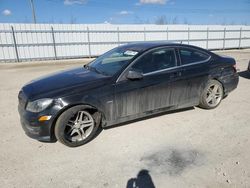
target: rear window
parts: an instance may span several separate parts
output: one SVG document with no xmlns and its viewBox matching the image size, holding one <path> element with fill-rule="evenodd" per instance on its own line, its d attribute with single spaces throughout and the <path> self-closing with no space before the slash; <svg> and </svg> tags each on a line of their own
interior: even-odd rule
<svg viewBox="0 0 250 188">
<path fill-rule="evenodd" d="M 206 54 L 199 51 L 194 50 L 190 49 L 180 49 L 180 56 L 182 64 L 183 65 L 185 65 L 197 62 L 203 61 L 208 59 L 209 57 L 210 56 Z"/>
</svg>

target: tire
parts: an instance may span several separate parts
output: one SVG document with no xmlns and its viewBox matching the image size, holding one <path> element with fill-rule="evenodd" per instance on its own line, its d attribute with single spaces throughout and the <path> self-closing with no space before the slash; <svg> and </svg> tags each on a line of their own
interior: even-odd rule
<svg viewBox="0 0 250 188">
<path fill-rule="evenodd" d="M 209 80 L 201 95 L 200 100 L 199 107 L 206 109 L 213 109 L 217 107 L 221 102 L 224 96 L 224 92 L 222 84 L 216 80 Z"/>
<path fill-rule="evenodd" d="M 59 117 L 56 122 L 55 127 L 55 137 L 56 137 L 58 141 L 67 146 L 71 147 L 75 147 L 83 145 L 87 143 L 93 139 L 98 131 L 100 123 L 101 117 L 100 113 L 89 108 L 85 105 L 78 105 L 64 111 Z"/>
</svg>

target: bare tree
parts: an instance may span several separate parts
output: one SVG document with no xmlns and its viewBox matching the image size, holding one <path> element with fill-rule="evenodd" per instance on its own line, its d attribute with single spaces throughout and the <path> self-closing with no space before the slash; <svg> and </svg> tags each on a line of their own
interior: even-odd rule
<svg viewBox="0 0 250 188">
<path fill-rule="evenodd" d="M 247 25 L 245 26 L 249 25 L 245 20 L 244 22 L 243 20 L 242 25 Z"/>
<path fill-rule="evenodd" d="M 149 19 L 147 19 L 143 22 L 146 24 L 150 24 L 151 23 Z"/>
<path fill-rule="evenodd" d="M 145 19 L 145 20 L 140 18 L 140 17 L 136 15 L 134 18 L 134 23 L 137 24 L 150 24 L 151 23 L 149 19 Z"/>
<path fill-rule="evenodd" d="M 24 19 L 22 22 L 25 23 L 31 23 L 31 22 L 26 15 Z"/>
<path fill-rule="evenodd" d="M 168 21 L 166 16 L 164 15 L 157 17 L 154 22 L 155 24 L 160 25 L 164 25 L 168 24 Z"/>
<path fill-rule="evenodd" d="M 142 23 L 142 19 L 138 16 L 136 15 L 134 19 L 134 23 L 137 24 L 141 24 Z"/>
<path fill-rule="evenodd" d="M 230 25 L 236 25 L 234 21 L 232 21 L 231 20 Z"/>
<path fill-rule="evenodd" d="M 187 25 L 188 24 L 190 23 L 188 22 L 187 18 L 184 18 L 184 19 L 183 23 Z"/>
<path fill-rule="evenodd" d="M 175 16 L 172 21 L 172 24 L 178 24 L 179 22 L 178 18 L 179 17 Z"/>
<path fill-rule="evenodd" d="M 75 19 L 77 18 L 73 16 L 73 15 L 71 15 L 70 20 L 70 24 L 76 24 L 77 19 Z"/>
<path fill-rule="evenodd" d="M 222 23 L 221 21 L 221 25 L 227 25 L 227 21 L 226 18 L 223 18 Z"/>
<path fill-rule="evenodd" d="M 158 25 L 162 25 L 171 24 L 169 23 L 174 24 L 178 24 L 179 22 L 178 16 L 176 16 L 172 19 L 166 19 L 168 18 L 164 15 L 156 17 L 155 21 L 153 22 Z M 186 18 L 185 17 L 184 23 L 187 24 L 188 24 L 188 22 Z"/>
<path fill-rule="evenodd" d="M 50 23 L 55 23 L 54 16 L 52 16 L 50 20 Z"/>
</svg>

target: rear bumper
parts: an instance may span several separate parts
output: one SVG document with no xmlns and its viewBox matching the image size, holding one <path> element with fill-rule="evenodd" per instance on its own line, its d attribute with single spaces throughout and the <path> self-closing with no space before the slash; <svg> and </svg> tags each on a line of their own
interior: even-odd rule
<svg viewBox="0 0 250 188">
<path fill-rule="evenodd" d="M 20 117 L 20 121 L 25 134 L 31 138 L 41 141 L 46 142 L 53 142 L 56 140 L 52 134 L 51 130 L 52 130 L 51 128 L 53 120 L 52 119 L 54 118 L 51 118 L 51 120 L 40 122 L 38 120 L 41 115 L 42 114 L 37 113 L 33 113 L 29 112 L 22 108 L 23 107 L 18 106 L 18 109 Z"/>
<path fill-rule="evenodd" d="M 232 91 L 237 88 L 239 80 L 239 76 L 238 73 L 237 73 L 223 77 L 222 82 L 224 87 L 224 91 L 225 95 L 226 95 Z"/>
</svg>

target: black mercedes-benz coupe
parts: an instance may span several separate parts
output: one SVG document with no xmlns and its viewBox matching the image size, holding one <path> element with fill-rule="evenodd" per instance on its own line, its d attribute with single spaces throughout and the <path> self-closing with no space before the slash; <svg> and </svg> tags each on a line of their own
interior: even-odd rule
<svg viewBox="0 0 250 188">
<path fill-rule="evenodd" d="M 99 129 L 162 112 L 172 110 L 194 106 L 199 106 L 205 109 L 212 109 L 218 106 L 223 98 L 226 95 L 237 87 L 239 77 L 236 70 L 236 63 L 234 59 L 230 57 L 219 56 L 209 51 L 193 46 L 180 44 L 161 42 L 140 42 L 120 46 L 109 51 L 88 64 L 81 67 L 54 74 L 32 81 L 24 86 L 19 93 L 19 112 L 22 126 L 27 135 L 35 139 L 42 141 L 51 141 L 58 140 L 62 143 L 68 146 L 73 147 L 82 145 L 93 139 Z"/>
</svg>

